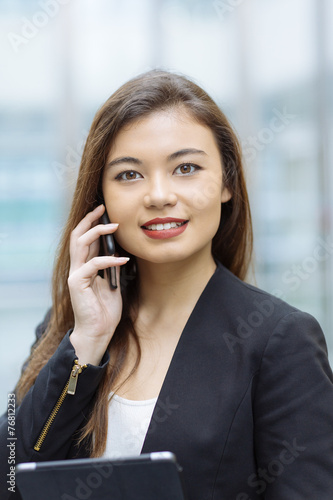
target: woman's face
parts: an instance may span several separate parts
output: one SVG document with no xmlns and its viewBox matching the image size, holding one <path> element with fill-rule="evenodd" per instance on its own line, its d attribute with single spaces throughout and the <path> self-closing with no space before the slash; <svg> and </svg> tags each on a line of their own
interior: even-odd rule
<svg viewBox="0 0 333 500">
<path fill-rule="evenodd" d="M 227 188 L 223 186 L 221 158 L 212 131 L 192 118 L 184 109 L 178 108 L 164 111 L 155 112 L 124 127 L 117 135 L 110 150 L 103 174 L 103 191 L 106 208 L 111 222 L 120 223 L 114 237 L 126 251 L 145 261 L 160 263 L 180 261 L 196 256 L 201 256 L 211 259 L 211 242 L 219 226 L 222 202 L 229 200 L 231 196 Z"/>
</svg>

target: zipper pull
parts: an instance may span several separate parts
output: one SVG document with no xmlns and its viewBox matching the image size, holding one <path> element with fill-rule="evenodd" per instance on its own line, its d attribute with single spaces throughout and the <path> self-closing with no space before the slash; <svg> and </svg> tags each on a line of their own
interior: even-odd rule
<svg viewBox="0 0 333 500">
<path fill-rule="evenodd" d="M 74 395 L 76 391 L 77 382 L 78 380 L 78 376 L 87 365 L 85 365 L 81 366 L 78 362 L 78 360 L 75 360 L 74 363 L 69 380 L 68 385 L 67 394 L 72 395 Z"/>
</svg>

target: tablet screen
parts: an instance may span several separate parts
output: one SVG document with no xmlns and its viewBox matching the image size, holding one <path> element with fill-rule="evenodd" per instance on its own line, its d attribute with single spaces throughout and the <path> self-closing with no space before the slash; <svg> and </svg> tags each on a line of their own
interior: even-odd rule
<svg viewBox="0 0 333 500">
<path fill-rule="evenodd" d="M 177 464 L 176 457 L 170 452 L 157 452 L 119 460 L 97 459 L 83 459 L 18 464 L 16 472 L 17 484 L 23 500 L 178 500 L 186 500 L 181 473 L 181 467 Z"/>
</svg>

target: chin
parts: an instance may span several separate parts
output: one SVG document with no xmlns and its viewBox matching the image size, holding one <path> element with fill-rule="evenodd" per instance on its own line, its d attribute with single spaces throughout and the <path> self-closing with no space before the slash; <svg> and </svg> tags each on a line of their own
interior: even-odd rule
<svg viewBox="0 0 333 500">
<path fill-rule="evenodd" d="M 163 254 L 156 252 L 153 255 L 149 253 L 145 255 L 141 253 L 140 255 L 135 255 L 137 259 L 143 261 L 155 264 L 165 264 L 178 262 L 183 261 L 187 260 L 186 259 L 192 257 L 189 255 L 184 255 L 184 253 L 177 253 L 177 254 L 170 252 L 170 254 Z"/>
</svg>

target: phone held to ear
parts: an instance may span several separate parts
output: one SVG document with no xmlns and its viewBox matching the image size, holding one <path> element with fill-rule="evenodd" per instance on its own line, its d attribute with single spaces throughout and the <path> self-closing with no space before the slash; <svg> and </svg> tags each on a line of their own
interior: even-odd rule
<svg viewBox="0 0 333 500">
<path fill-rule="evenodd" d="M 112 234 L 101 235 L 101 240 L 103 252 L 104 255 L 113 256 L 115 253 L 115 243 Z M 116 267 L 111 267 L 106 269 L 107 280 L 108 280 L 111 289 L 117 289 L 117 284 Z M 101 222 L 104 224 L 109 224 L 110 222 L 109 218 L 106 212 L 101 216 Z"/>
</svg>

